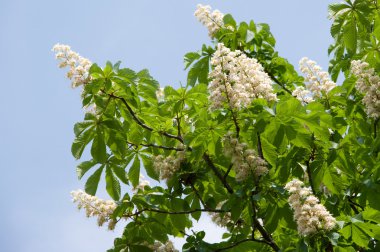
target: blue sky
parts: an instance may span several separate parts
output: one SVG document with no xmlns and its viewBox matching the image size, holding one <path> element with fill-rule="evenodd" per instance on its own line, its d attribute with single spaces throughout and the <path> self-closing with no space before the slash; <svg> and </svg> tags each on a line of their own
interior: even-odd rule
<svg viewBox="0 0 380 252">
<path fill-rule="evenodd" d="M 15 252 L 53 251 L 57 252 L 104 251 L 112 246 L 113 240 L 121 231 L 109 232 L 104 228 L 97 228 L 95 220 L 86 219 L 83 213 L 77 211 L 71 202 L 69 192 L 74 189 L 83 188 L 84 182 L 77 180 L 75 170 L 77 163 L 71 155 L 70 148 L 73 139 L 72 124 L 83 119 L 83 111 L 80 104 L 79 90 L 72 90 L 63 70 L 58 68 L 51 49 L 56 42 L 72 45 L 73 50 L 101 65 L 108 60 L 114 61 L 121 60 L 123 65 L 136 70 L 147 68 L 162 86 L 168 85 L 179 86 L 179 82 L 185 82 L 186 74 L 183 70 L 183 56 L 186 52 L 200 50 L 202 43 L 210 43 L 206 29 L 192 16 L 198 1 L 141 0 L 137 1 L 121 0 L 98 1 L 82 0 L 56 1 L 0 0 L 0 67 L 2 91 L 0 95 L 1 114 L 0 133 L 0 194 L 2 202 L 0 209 L 1 222 L 0 229 L 0 251 Z M 277 50 L 292 63 L 297 65 L 300 58 L 306 56 L 316 61 L 326 70 L 328 65 L 327 48 L 331 41 L 329 33 L 330 22 L 327 18 L 327 4 L 334 2 L 329 0 L 309 1 L 302 0 L 280 1 L 237 0 L 233 1 L 202 1 L 225 13 L 231 13 L 237 21 L 268 22 L 277 41 Z M 104 187 L 100 187 L 101 195 L 104 195 Z M 208 231 L 213 227 L 206 223 Z"/>
</svg>

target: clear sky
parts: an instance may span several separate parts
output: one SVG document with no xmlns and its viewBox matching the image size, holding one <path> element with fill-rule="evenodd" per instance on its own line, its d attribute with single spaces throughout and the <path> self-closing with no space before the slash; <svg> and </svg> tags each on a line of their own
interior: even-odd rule
<svg viewBox="0 0 380 252">
<path fill-rule="evenodd" d="M 331 41 L 329 33 L 330 22 L 327 18 L 327 5 L 336 1 L 328 0 L 309 1 L 305 0 L 259 0 L 210 1 L 128 0 L 67 0 L 63 1 L 47 0 L 0 0 L 0 71 L 1 77 L 0 118 L 0 193 L 1 199 L 0 252 L 19 252 L 52 251 L 57 252 L 104 251 L 112 246 L 113 240 L 121 231 L 109 232 L 104 228 L 97 228 L 95 220 L 86 219 L 83 212 L 78 212 L 70 200 L 69 191 L 83 187 L 85 181 L 78 181 L 75 172 L 77 163 L 71 155 L 70 147 L 74 137 L 72 129 L 75 122 L 82 120 L 84 114 L 80 106 L 79 90 L 72 90 L 63 70 L 58 68 L 51 49 L 56 42 L 72 45 L 72 49 L 102 66 L 107 60 L 122 61 L 122 65 L 137 70 L 147 67 L 162 86 L 169 85 L 177 86 L 186 80 L 186 74 L 183 70 L 183 56 L 186 52 L 200 50 L 202 43 L 210 43 L 206 29 L 192 16 L 197 3 L 209 4 L 224 13 L 231 13 L 237 21 L 250 21 L 269 23 L 276 39 L 278 52 L 296 66 L 300 58 L 306 56 L 316 61 L 326 70 L 328 65 L 327 48 Z M 103 196 L 105 189 L 101 185 L 100 190 Z M 208 232 L 213 226 L 206 223 Z"/>
</svg>

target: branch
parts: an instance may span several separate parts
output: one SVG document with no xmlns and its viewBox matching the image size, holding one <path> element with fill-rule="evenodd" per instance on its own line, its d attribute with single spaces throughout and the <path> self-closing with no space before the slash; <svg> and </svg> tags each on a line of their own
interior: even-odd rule
<svg viewBox="0 0 380 252">
<path fill-rule="evenodd" d="M 192 189 L 195 194 L 202 204 L 206 209 L 209 209 L 206 205 L 202 198 L 201 197 L 198 191 L 195 187 L 193 183 L 190 183 Z"/>
<path fill-rule="evenodd" d="M 379 121 L 379 118 L 377 118 L 376 120 L 375 118 L 374 125 L 374 139 L 378 138 L 377 137 L 377 125 Z"/>
<path fill-rule="evenodd" d="M 259 222 L 257 219 L 254 219 L 254 224 L 257 228 L 263 237 L 268 243 L 266 243 L 274 249 L 272 250 L 279 251 L 280 251 L 280 249 L 271 236 L 264 228 Z"/>
<path fill-rule="evenodd" d="M 261 140 L 260 134 L 257 132 L 258 144 L 257 142 L 258 147 L 257 145 L 258 150 L 258 154 L 261 159 L 265 160 L 263 154 Z"/>
<path fill-rule="evenodd" d="M 180 122 L 180 118 L 178 116 L 178 112 L 176 117 L 177 125 L 177 135 L 179 138 L 180 136 L 182 140 L 181 133 Z"/>
<path fill-rule="evenodd" d="M 220 180 L 223 184 L 224 186 L 231 195 L 233 192 L 233 191 L 232 187 L 228 184 L 226 180 L 220 172 L 215 166 L 212 161 L 208 155 L 209 154 L 204 153 L 203 156 L 203 158 L 209 167 L 212 169 L 215 174 Z"/>
<path fill-rule="evenodd" d="M 163 149 L 168 150 L 183 151 L 186 149 L 180 148 L 165 146 L 164 146 L 153 144 L 148 144 L 140 143 L 141 146 L 147 147 L 151 147 Z"/>
<path fill-rule="evenodd" d="M 229 167 L 224 176 L 224 180 L 226 180 L 229 174 L 229 173 L 231 170 L 233 166 L 232 162 Z"/>
<path fill-rule="evenodd" d="M 143 128 L 148 130 L 150 131 L 154 131 L 154 129 L 147 125 L 137 117 L 136 113 L 134 112 L 127 102 L 123 97 L 119 97 L 112 94 L 108 94 L 110 97 L 115 98 L 121 100 L 124 105 L 125 105 L 127 109 L 130 113 L 133 118 L 133 120 Z M 164 131 L 157 131 L 161 134 L 167 137 L 175 139 L 183 143 L 183 139 L 181 137 L 168 133 Z"/>
<path fill-rule="evenodd" d="M 310 186 L 314 195 L 316 195 L 316 193 L 313 182 L 312 174 L 310 165 L 310 161 L 314 160 L 315 150 L 315 146 L 314 146 L 308 160 L 306 162 L 306 169 L 307 173 Z"/>
<path fill-rule="evenodd" d="M 361 205 L 357 203 L 352 200 L 353 197 L 352 196 L 348 196 L 347 198 L 350 206 L 354 212 L 355 214 L 359 214 L 359 212 L 357 208 L 358 207 L 362 209 L 360 210 L 364 210 L 363 206 L 361 206 Z"/>
<path fill-rule="evenodd" d="M 242 243 L 250 241 L 253 241 L 267 244 L 269 245 L 266 241 L 262 240 L 255 239 L 249 238 L 245 239 L 244 239 L 236 242 L 229 246 L 215 250 L 216 251 L 222 251 L 227 250 L 231 248 L 235 247 Z"/>
<path fill-rule="evenodd" d="M 231 108 L 232 118 L 235 126 L 236 132 L 236 138 L 239 138 L 240 128 L 237 121 L 237 116 Z"/>
<path fill-rule="evenodd" d="M 196 212 L 213 212 L 222 213 L 229 212 L 229 211 L 218 209 L 196 209 L 185 211 L 178 211 L 172 212 L 174 211 L 169 211 L 158 209 L 145 208 L 133 213 L 127 214 L 122 217 L 124 217 L 128 218 L 142 214 L 144 212 L 154 212 L 159 213 L 176 215 L 179 214 L 190 214 Z"/>
<path fill-rule="evenodd" d="M 285 91 L 291 95 L 292 95 L 292 92 L 283 84 L 271 73 L 265 69 L 265 70 L 274 82 L 281 86 Z"/>
</svg>

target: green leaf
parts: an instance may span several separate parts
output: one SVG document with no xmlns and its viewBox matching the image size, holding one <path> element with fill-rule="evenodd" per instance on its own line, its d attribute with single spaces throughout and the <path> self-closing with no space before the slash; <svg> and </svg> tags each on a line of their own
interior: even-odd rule
<svg viewBox="0 0 380 252">
<path fill-rule="evenodd" d="M 129 179 L 134 187 L 135 187 L 139 184 L 140 168 L 140 160 L 138 155 L 136 155 L 133 163 L 130 169 L 129 170 L 128 175 Z"/>
<path fill-rule="evenodd" d="M 198 80 L 199 83 L 208 83 L 209 62 L 209 57 L 207 56 L 202 58 L 197 62 L 195 63 L 188 73 L 187 82 L 189 86 L 194 86 Z"/>
<path fill-rule="evenodd" d="M 350 53 L 354 53 L 356 52 L 357 44 L 357 34 L 356 23 L 354 18 L 353 18 L 347 22 L 343 27 L 343 38 L 345 45 L 347 49 Z"/>
<path fill-rule="evenodd" d="M 359 226 L 355 225 L 355 223 L 352 223 L 352 238 L 353 242 L 362 247 L 367 248 L 370 238 Z"/>
<path fill-rule="evenodd" d="M 196 60 L 200 58 L 202 56 L 199 53 L 195 52 L 190 52 L 186 54 L 185 53 L 184 60 L 185 66 L 185 70 Z"/>
<path fill-rule="evenodd" d="M 365 211 L 362 212 L 363 216 L 364 219 L 367 220 L 372 221 L 378 223 L 380 223 L 380 211 L 376 210 L 372 208 L 366 208 Z"/>
<path fill-rule="evenodd" d="M 140 155 L 141 158 L 146 172 L 149 177 L 158 181 L 159 181 L 159 177 L 155 170 L 153 166 L 153 163 L 151 157 L 146 155 Z"/>
<path fill-rule="evenodd" d="M 191 205 L 191 209 L 199 209 L 201 208 L 199 199 L 196 197 L 194 197 L 194 198 Z M 201 216 L 201 212 L 199 211 L 200 212 L 195 212 L 191 213 L 191 215 L 194 219 L 198 221 L 199 220 Z"/>
<path fill-rule="evenodd" d="M 94 138 L 91 149 L 91 154 L 94 160 L 100 163 L 104 163 L 107 161 L 107 157 L 106 146 L 104 141 L 104 137 L 102 133 L 98 127 L 97 133 Z"/>
<path fill-rule="evenodd" d="M 86 120 L 86 121 L 76 123 L 74 126 L 74 132 L 76 137 L 77 137 L 82 133 L 89 127 L 92 125 L 94 125 L 94 121 L 90 120 Z"/>
<path fill-rule="evenodd" d="M 77 172 L 78 179 L 81 179 L 86 172 L 91 168 L 97 164 L 98 163 L 93 160 L 88 160 L 90 161 L 85 161 L 81 163 L 78 165 L 76 170 Z"/>
<path fill-rule="evenodd" d="M 107 166 L 106 169 L 106 177 L 105 175 L 106 183 L 106 189 L 108 193 L 115 201 L 119 200 L 120 196 L 120 191 L 121 191 L 119 182 L 115 176 L 113 172 L 109 166 Z"/>
<path fill-rule="evenodd" d="M 75 139 L 72 145 L 71 150 L 73 156 L 77 159 L 78 159 L 81 157 L 84 150 L 87 144 L 92 140 L 94 136 L 94 132 L 93 127 L 92 127 L 85 131 Z"/>
<path fill-rule="evenodd" d="M 99 182 L 104 166 L 103 164 L 102 166 L 93 173 L 88 179 L 85 185 L 85 192 L 91 195 L 95 195 L 98 187 Z"/>
<path fill-rule="evenodd" d="M 233 17 L 229 14 L 225 14 L 227 15 L 224 15 L 223 19 L 225 27 L 229 27 L 229 26 L 234 28 L 235 30 L 236 28 L 236 22 Z"/>
<path fill-rule="evenodd" d="M 265 137 L 261 137 L 261 139 L 262 149 L 265 160 L 267 160 L 269 164 L 271 164 L 275 168 L 278 156 L 278 155 L 276 151 L 276 147 L 269 142 Z"/>
</svg>

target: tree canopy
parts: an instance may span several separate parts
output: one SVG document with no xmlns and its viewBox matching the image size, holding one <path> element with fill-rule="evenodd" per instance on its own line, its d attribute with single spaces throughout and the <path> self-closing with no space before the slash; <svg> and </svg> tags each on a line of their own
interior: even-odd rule
<svg viewBox="0 0 380 252">
<path fill-rule="evenodd" d="M 224 14 L 208 6 L 198 5 L 195 15 L 208 30 L 213 46 L 203 45 L 199 51 L 187 53 L 184 57 L 185 67 L 188 72 L 186 84 L 177 89 L 170 86 L 160 87 L 146 69 L 138 71 L 122 67 L 120 62 L 107 62 L 103 68 L 76 53 L 68 46 L 59 44 L 53 48 L 62 67 L 69 67 L 68 77 L 72 82 L 72 86 L 84 88 L 81 95 L 86 112 L 84 120 L 74 125 L 75 138 L 71 149 L 74 157 L 80 160 L 85 149 L 89 149 L 92 159 L 81 162 L 77 168 L 78 179 L 87 178 L 84 189 L 72 192 L 74 201 L 90 216 L 97 216 L 99 225 L 107 224 L 110 230 L 117 225 L 125 225 L 123 235 L 115 240 L 110 252 L 125 251 L 177 251 L 169 240 L 171 236 L 187 238 L 181 251 L 376 251 L 380 249 L 380 164 L 379 160 L 380 140 L 378 126 L 380 111 L 380 2 L 369 0 L 346 0 L 342 3 L 332 4 L 327 9 L 332 20 L 331 33 L 334 40 L 328 51 L 331 58 L 328 73 L 307 57 L 300 60 L 299 72 L 275 49 L 276 41 L 267 24 L 252 21 L 237 23 L 230 14 Z M 211 244 L 203 240 L 207 230 L 196 232 L 192 231 L 193 224 L 207 213 L 217 225 L 227 228 L 220 242 Z M 106 182 L 106 189 L 112 200 L 102 200 L 95 196 L 103 174 Z M 142 173 L 159 183 L 153 187 L 142 177 Z M 338 77 L 343 79 L 341 85 L 336 84 Z"/>
</svg>

